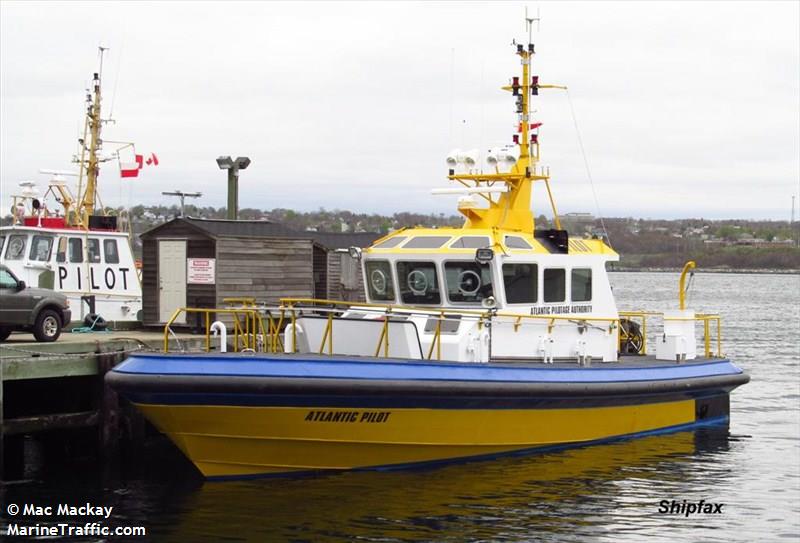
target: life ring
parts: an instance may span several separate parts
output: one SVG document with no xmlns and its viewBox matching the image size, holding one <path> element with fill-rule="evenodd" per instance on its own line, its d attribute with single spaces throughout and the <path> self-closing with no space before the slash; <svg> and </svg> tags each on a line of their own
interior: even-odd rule
<svg viewBox="0 0 800 543">
<path fill-rule="evenodd" d="M 458 291 L 465 296 L 475 296 L 482 285 L 480 277 L 474 270 L 464 270 L 458 274 Z M 465 288 L 474 283 L 474 288 Z"/>
<path fill-rule="evenodd" d="M 428 291 L 428 279 L 424 272 L 418 269 L 411 271 L 407 276 L 407 284 L 412 293 L 418 296 L 423 295 Z"/>
</svg>

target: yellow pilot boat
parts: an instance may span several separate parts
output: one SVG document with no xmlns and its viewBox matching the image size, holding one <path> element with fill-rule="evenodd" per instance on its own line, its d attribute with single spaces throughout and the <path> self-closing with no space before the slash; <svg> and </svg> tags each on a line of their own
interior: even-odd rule
<svg viewBox="0 0 800 543">
<path fill-rule="evenodd" d="M 441 191 L 457 194 L 464 227 L 443 229 L 412 228 L 393 232 L 365 249 L 350 249 L 362 269 L 366 303 L 284 299 L 279 308 L 250 304 L 228 309 L 179 309 L 206 313 L 231 326 L 234 352 L 135 354 L 106 375 L 107 382 L 130 400 L 183 451 L 207 478 L 222 478 L 350 469 L 394 469 L 408 466 L 490 457 L 587 444 L 729 422 L 729 393 L 750 378 L 721 354 L 719 316 L 696 314 L 685 307 L 683 282 L 693 263 L 681 275 L 679 309 L 659 315 L 620 313 L 615 304 L 605 266 L 619 257 L 603 239 L 575 239 L 562 229 L 552 194 L 548 170 L 539 166 L 539 124 L 531 115 L 530 99 L 546 88 L 531 71 L 534 45 L 514 44 L 523 70 L 504 87 L 516 100 L 519 128 L 511 146 L 488 153 L 489 172 L 483 171 L 472 154 L 455 151 L 448 156 L 448 178 L 459 186 Z M 541 185 L 551 204 L 555 229 L 535 229 L 531 205 L 533 185 Z M 649 351 L 647 326 L 658 331 Z M 702 325 L 703 341 L 699 350 L 696 329 Z"/>
</svg>

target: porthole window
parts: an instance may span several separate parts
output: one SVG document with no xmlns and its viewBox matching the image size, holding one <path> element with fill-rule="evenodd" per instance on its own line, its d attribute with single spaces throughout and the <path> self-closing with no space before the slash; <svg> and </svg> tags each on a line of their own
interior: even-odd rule
<svg viewBox="0 0 800 543">
<path fill-rule="evenodd" d="M 380 302 L 395 302 L 395 297 L 391 266 L 388 261 L 381 261 L 367 260 L 365 264 L 367 287 L 371 301 Z"/>
<path fill-rule="evenodd" d="M 482 264 L 472 261 L 463 262 L 447 262 L 444 266 L 445 278 L 448 300 L 453 303 L 480 303 L 483 299 L 493 296 L 493 287 L 491 270 L 489 264 Z"/>
<path fill-rule="evenodd" d="M 437 271 L 433 262 L 397 262 L 397 269 L 398 281 L 402 303 L 414 305 L 423 304 L 441 304 L 441 299 Z"/>
</svg>

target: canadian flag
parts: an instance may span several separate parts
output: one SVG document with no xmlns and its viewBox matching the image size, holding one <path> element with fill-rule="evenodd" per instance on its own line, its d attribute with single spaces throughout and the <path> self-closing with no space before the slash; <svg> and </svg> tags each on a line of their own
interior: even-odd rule
<svg viewBox="0 0 800 543">
<path fill-rule="evenodd" d="M 139 172 L 145 165 L 150 166 L 157 166 L 159 163 L 158 158 L 154 153 L 150 153 L 150 155 L 145 159 L 144 155 L 135 154 L 135 162 L 131 163 L 126 163 L 120 162 L 120 174 L 122 178 L 127 178 L 138 177 Z"/>
<path fill-rule="evenodd" d="M 135 157 L 135 163 L 126 163 L 120 162 L 120 174 L 122 178 L 127 178 L 138 177 L 139 172 L 143 166 L 143 162 L 144 160 L 143 155 L 138 155 L 138 153 Z"/>
</svg>

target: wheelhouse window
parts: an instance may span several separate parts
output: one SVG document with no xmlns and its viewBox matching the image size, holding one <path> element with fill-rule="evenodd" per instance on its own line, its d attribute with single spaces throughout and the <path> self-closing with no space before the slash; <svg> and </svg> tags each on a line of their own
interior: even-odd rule
<svg viewBox="0 0 800 543">
<path fill-rule="evenodd" d="M 2 250 L 4 246 L 5 236 L 1 235 L 0 236 L 0 254 L 2 254 Z"/>
<path fill-rule="evenodd" d="M 104 252 L 105 262 L 111 264 L 115 264 L 119 263 L 119 255 L 117 243 L 117 239 L 107 239 L 103 241 L 103 246 Z"/>
<path fill-rule="evenodd" d="M 544 302 L 564 302 L 566 298 L 566 275 L 564 269 L 549 268 L 544 270 L 543 275 L 543 288 Z"/>
<path fill-rule="evenodd" d="M 591 301 L 592 297 L 592 270 L 588 268 L 586 269 L 573 269 L 571 273 L 571 298 L 573 302 L 580 302 Z"/>
<path fill-rule="evenodd" d="M 29 256 L 30 261 L 42 261 L 47 262 L 50 258 L 51 250 L 53 242 L 53 237 L 50 236 L 34 235 L 32 241 Z"/>
<path fill-rule="evenodd" d="M 67 238 L 63 237 L 59 237 L 58 239 L 56 255 L 56 261 L 60 263 L 66 262 L 67 242 Z"/>
<path fill-rule="evenodd" d="M 88 238 L 87 241 L 87 256 L 88 262 L 93 263 L 98 263 L 101 261 L 100 248 L 100 244 L 98 238 Z"/>
<path fill-rule="evenodd" d="M 483 299 L 493 296 L 492 274 L 488 264 L 481 264 L 471 261 L 465 262 L 447 262 L 444 266 L 445 278 L 448 300 L 453 303 L 480 303 Z"/>
<path fill-rule="evenodd" d="M 524 238 L 517 236 L 505 236 L 505 244 L 508 248 L 513 249 L 524 249 L 529 250 L 533 248 Z"/>
<path fill-rule="evenodd" d="M 461 236 L 450 245 L 450 248 L 459 248 L 476 249 L 490 246 L 490 239 L 485 236 Z"/>
<path fill-rule="evenodd" d="M 434 249 L 439 248 L 445 244 L 451 238 L 448 236 L 418 236 L 410 239 L 403 247 L 405 249 Z"/>
<path fill-rule="evenodd" d="M 388 261 L 378 261 L 370 260 L 365 262 L 366 277 L 369 296 L 371 301 L 382 302 L 395 302 L 395 297 L 391 266 Z"/>
<path fill-rule="evenodd" d="M 9 238 L 6 251 L 6 260 L 23 260 L 25 253 L 25 249 L 27 241 L 27 236 L 21 235 L 11 235 Z"/>
<path fill-rule="evenodd" d="M 507 304 L 535 304 L 538 299 L 538 265 L 531 263 L 521 263 L 517 264 L 509 263 L 503 264 L 503 280 Z"/>
<path fill-rule="evenodd" d="M 69 238 L 68 244 L 69 254 L 69 261 L 72 263 L 83 263 L 83 246 L 81 238 Z"/>
<path fill-rule="evenodd" d="M 407 239 L 407 236 L 398 236 L 386 240 L 373 246 L 373 248 L 378 249 L 387 249 L 396 247 L 402 243 L 403 241 Z"/>
<path fill-rule="evenodd" d="M 437 272 L 434 262 L 416 262 L 402 261 L 397 263 L 398 281 L 402 302 L 410 305 L 425 304 L 441 304 L 441 299 Z"/>
</svg>

